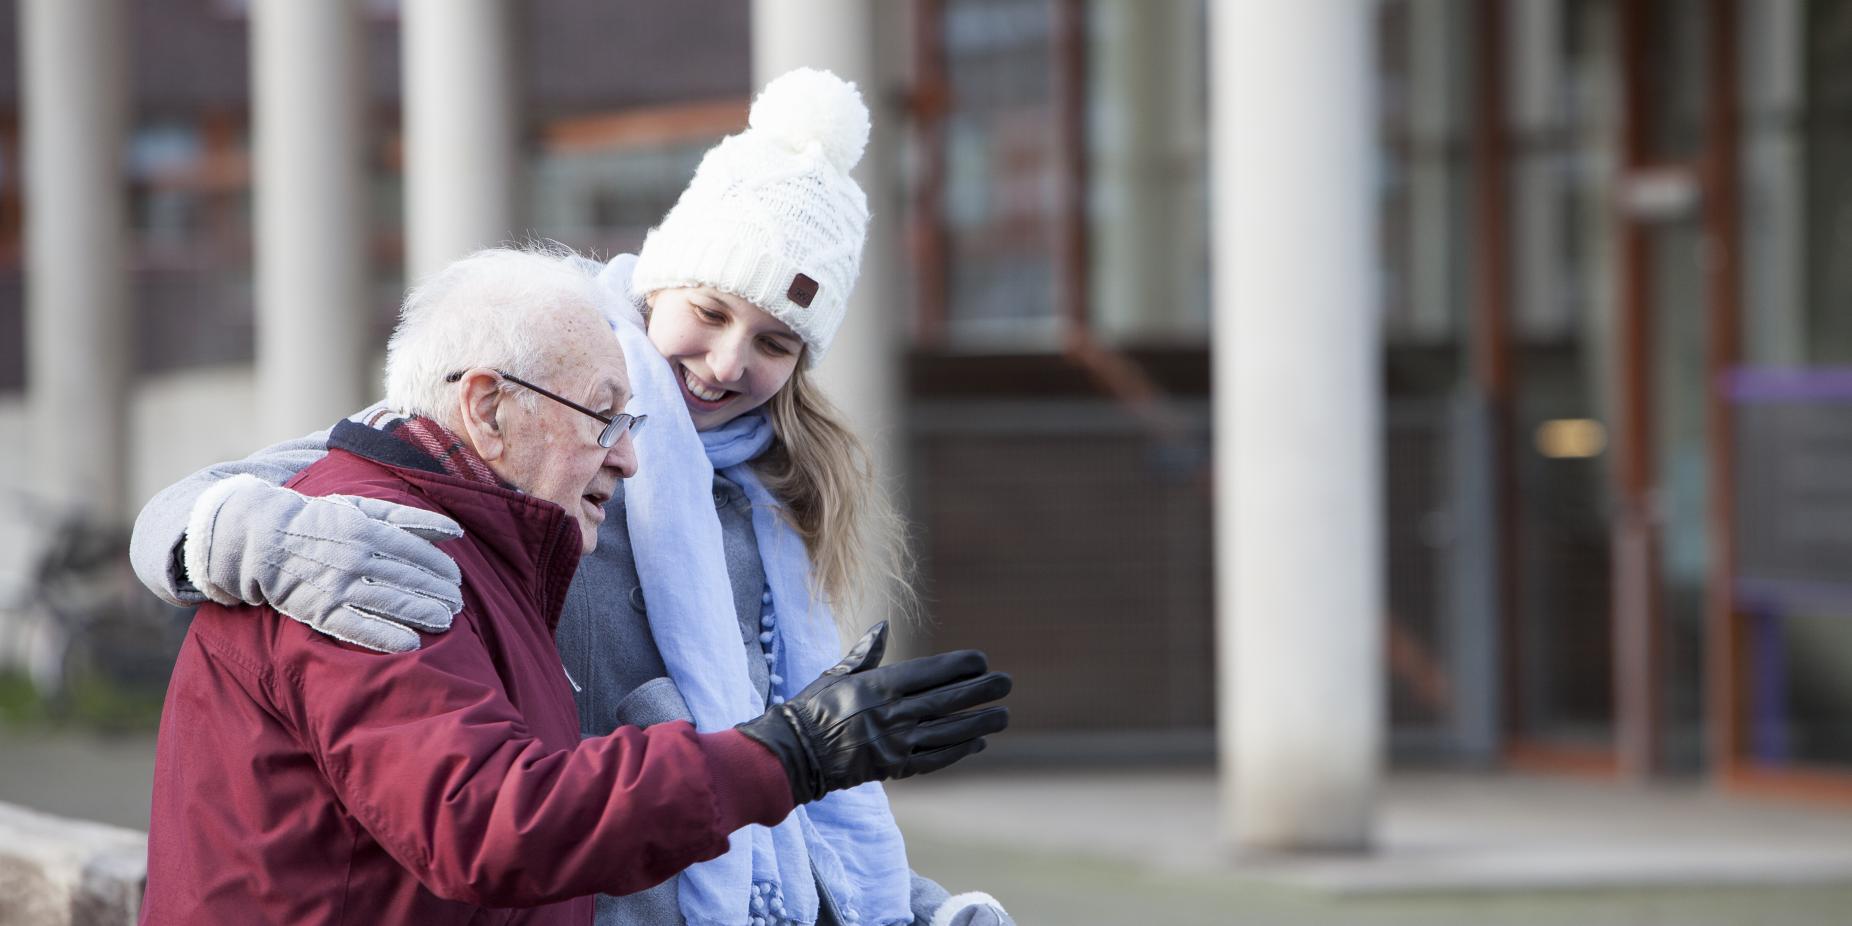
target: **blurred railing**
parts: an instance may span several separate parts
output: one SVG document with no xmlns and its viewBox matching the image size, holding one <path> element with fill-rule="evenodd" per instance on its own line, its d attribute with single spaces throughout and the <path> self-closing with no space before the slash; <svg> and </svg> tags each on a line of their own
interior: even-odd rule
<svg viewBox="0 0 1852 926">
<path fill-rule="evenodd" d="M 932 400 L 914 404 L 910 474 L 932 648 L 979 647 L 1015 676 L 1011 750 L 1114 761 L 1141 749 L 1173 758 L 1211 756 L 1215 700 L 1212 511 L 1209 481 L 1209 408 L 1201 399 L 1169 403 L 1169 429 L 1157 430 L 1134 409 L 1104 399 L 1016 400 Z M 1463 417 L 1445 401 L 1392 402 L 1385 417 L 1386 666 L 1392 733 L 1403 755 L 1425 759 L 1467 758 L 1489 747 L 1462 728 L 1461 704 L 1486 701 L 1490 636 L 1462 631 L 1462 621 L 1487 620 L 1487 612 L 1463 613 L 1456 584 L 1466 576 L 1454 559 L 1472 541 L 1471 516 L 1460 514 Z"/>
</svg>

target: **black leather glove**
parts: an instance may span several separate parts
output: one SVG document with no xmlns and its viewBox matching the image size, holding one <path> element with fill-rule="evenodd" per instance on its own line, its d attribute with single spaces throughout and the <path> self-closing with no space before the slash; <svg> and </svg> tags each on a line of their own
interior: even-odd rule
<svg viewBox="0 0 1852 926">
<path fill-rule="evenodd" d="M 887 643 L 888 626 L 885 620 L 870 630 L 843 659 L 790 700 L 735 728 L 769 749 L 783 762 L 798 804 L 816 800 L 830 792 L 873 781 L 902 778 L 943 768 L 985 747 L 983 736 L 1002 731 L 1008 724 L 1007 707 L 969 709 L 1007 696 L 1012 685 L 1009 675 L 989 671 L 984 653 L 968 650 L 918 658 L 877 669 Z"/>
</svg>

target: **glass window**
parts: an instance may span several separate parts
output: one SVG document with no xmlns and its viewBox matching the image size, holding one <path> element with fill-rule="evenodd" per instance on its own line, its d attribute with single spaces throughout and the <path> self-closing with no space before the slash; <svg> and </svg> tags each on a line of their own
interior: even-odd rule
<svg viewBox="0 0 1852 926">
<path fill-rule="evenodd" d="M 1207 9 L 1200 0 L 1148 3 L 1135 0 L 1096 0 L 1088 4 L 1087 62 L 1089 305 L 1094 331 L 1104 342 L 1124 346 L 1207 345 L 1210 314 L 1207 74 Z"/>
<path fill-rule="evenodd" d="M 137 367 L 146 374 L 203 365 L 248 360 L 253 354 L 252 214 L 249 137 L 244 117 L 221 111 L 204 111 L 183 119 L 156 119 L 132 127 L 127 146 L 130 232 L 135 258 L 130 284 L 139 324 Z"/>
<path fill-rule="evenodd" d="M 1417 2 L 1394 0 L 1381 6 L 1378 32 L 1380 227 L 1384 335 L 1391 347 L 1458 344 L 1463 338 L 1470 283 L 1470 243 L 1466 231 L 1471 206 L 1469 74 L 1474 65 L 1465 39 L 1465 5 L 1457 2 Z"/>
<path fill-rule="evenodd" d="M 1603 749 L 1611 742 L 1613 702 L 1610 608 L 1608 446 L 1610 343 L 1616 292 L 1611 199 L 1619 79 L 1613 6 L 1601 0 L 1560 4 L 1508 4 L 1505 108 L 1507 120 L 1511 338 L 1516 622 L 1513 737 L 1574 748 Z"/>
<path fill-rule="evenodd" d="M 951 105 L 944 126 L 944 188 L 939 205 L 947 241 L 945 322 L 947 339 L 956 346 L 1056 345 L 1060 330 L 1053 249 L 1057 177 L 1051 4 L 1038 0 L 950 0 L 943 5 L 943 38 Z"/>
<path fill-rule="evenodd" d="M 1804 175 L 1806 184 L 1804 208 L 1806 286 L 1804 327 L 1801 333 L 1805 362 L 1818 365 L 1852 363 L 1852 262 L 1845 259 L 1852 247 L 1852 124 L 1845 114 L 1852 110 L 1852 3 L 1815 0 L 1806 4 L 1803 88 Z"/>
<path fill-rule="evenodd" d="M 605 255 L 637 251 L 647 233 L 668 212 L 693 175 L 702 155 L 722 136 L 716 135 L 652 145 L 616 145 L 587 150 L 541 152 L 532 163 L 532 224 L 539 236 L 564 242 L 580 250 Z"/>
</svg>

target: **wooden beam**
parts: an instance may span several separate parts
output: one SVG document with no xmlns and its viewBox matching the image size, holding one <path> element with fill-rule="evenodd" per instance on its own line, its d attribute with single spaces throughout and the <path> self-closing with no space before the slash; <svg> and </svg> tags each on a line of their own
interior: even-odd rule
<svg viewBox="0 0 1852 926">
<path fill-rule="evenodd" d="M 557 120 L 548 123 L 540 130 L 542 146 L 551 153 L 573 153 L 614 149 L 655 147 L 679 143 L 706 143 L 746 128 L 750 100 L 736 98 L 626 110 Z"/>
<path fill-rule="evenodd" d="M 1711 557 L 1707 570 L 1705 603 L 1705 721 L 1713 769 L 1725 769 L 1738 761 L 1742 733 L 1743 699 L 1739 625 L 1734 612 L 1735 541 L 1734 430 L 1733 408 L 1725 392 L 1726 375 L 1741 361 L 1742 306 L 1739 136 L 1740 130 L 1736 0 L 1708 0 L 1709 79 L 1705 133 L 1706 150 L 1702 166 L 1708 341 L 1706 400 L 1708 469 L 1708 528 Z"/>
<path fill-rule="evenodd" d="M 1640 219 L 1627 211 L 1624 195 L 1617 206 L 1620 256 L 1614 356 L 1617 393 L 1613 466 L 1617 505 L 1612 531 L 1615 743 L 1622 775 L 1636 779 L 1647 777 L 1657 765 L 1660 624 L 1657 524 L 1652 499 L 1654 460 L 1651 429 L 1652 305 L 1649 278 L 1650 241 Z M 1619 10 L 1622 93 L 1620 181 L 1623 185 L 1652 162 L 1647 138 L 1649 0 L 1622 0 Z"/>
</svg>

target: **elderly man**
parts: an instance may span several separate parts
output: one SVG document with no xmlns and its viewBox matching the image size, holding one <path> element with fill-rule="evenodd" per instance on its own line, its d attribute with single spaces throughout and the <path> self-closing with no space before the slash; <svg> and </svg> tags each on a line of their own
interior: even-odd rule
<svg viewBox="0 0 1852 926">
<path fill-rule="evenodd" d="M 681 721 L 581 740 L 572 691 L 551 637 L 580 554 L 596 545 L 604 502 L 635 468 L 623 355 L 595 307 L 591 280 L 554 256 L 502 250 L 479 253 L 449 267 L 411 293 L 388 351 L 388 405 L 402 413 L 341 422 L 328 437 L 329 454 L 290 482 L 301 500 L 291 531 L 324 542 L 330 559 L 368 555 L 326 529 L 325 507 L 395 502 L 408 530 L 451 534 L 444 546 L 461 571 L 463 602 L 450 630 L 409 654 L 385 655 L 327 637 L 268 608 L 225 602 L 201 606 L 171 679 L 158 746 L 143 923 L 590 923 L 593 894 L 634 892 L 726 850 L 729 833 L 750 823 L 776 824 L 802 799 L 904 772 L 918 748 L 943 750 L 948 727 L 977 738 L 1003 725 L 993 711 L 959 712 L 1002 696 L 1009 683 L 964 653 L 877 667 L 884 638 L 879 627 L 839 665 L 775 712 L 726 731 L 702 734 Z M 261 562 L 271 551 L 247 549 L 242 556 Z M 209 536 L 211 522 L 188 527 Z"/>
</svg>

